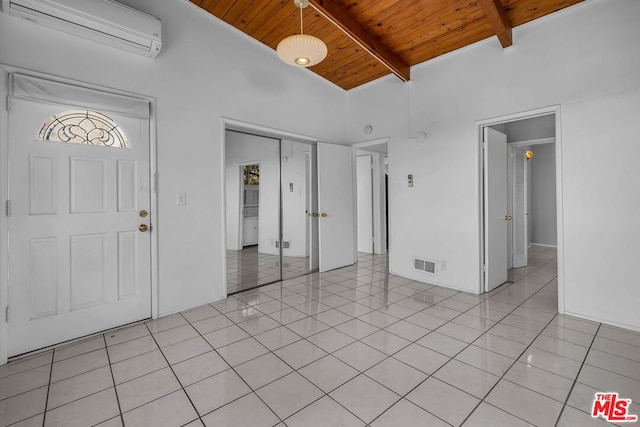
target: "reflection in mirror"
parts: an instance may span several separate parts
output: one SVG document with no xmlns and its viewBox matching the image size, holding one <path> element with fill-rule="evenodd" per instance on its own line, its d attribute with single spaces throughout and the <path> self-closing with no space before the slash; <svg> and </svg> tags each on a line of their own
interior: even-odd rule
<svg viewBox="0 0 640 427">
<path fill-rule="evenodd" d="M 315 147 L 309 144 L 281 140 L 282 204 L 282 225 L 283 229 L 282 240 L 282 251 L 283 255 L 282 270 L 283 280 L 304 275 L 317 268 L 312 261 L 317 250 L 317 219 L 308 213 L 317 212 L 317 199 L 317 192 L 313 187 L 318 185 L 315 176 L 315 158 L 313 151 Z"/>
<path fill-rule="evenodd" d="M 226 187 L 226 229 L 227 251 L 227 290 L 229 294 L 280 280 L 279 242 L 279 210 L 280 154 L 279 140 L 227 130 L 225 135 Z"/>
</svg>

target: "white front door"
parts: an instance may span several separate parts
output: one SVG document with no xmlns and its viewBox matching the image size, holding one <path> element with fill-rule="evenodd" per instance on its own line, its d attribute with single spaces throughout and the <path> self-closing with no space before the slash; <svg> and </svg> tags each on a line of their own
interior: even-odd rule
<svg viewBox="0 0 640 427">
<path fill-rule="evenodd" d="M 353 147 L 322 143 L 317 143 L 318 180 L 318 204 L 320 216 L 318 220 L 319 228 L 319 271 L 322 272 L 354 264 L 356 260 L 355 197 L 355 172 Z"/>
<path fill-rule="evenodd" d="M 142 319 L 151 316 L 150 231 L 138 230 L 141 225 L 150 228 L 149 119 L 111 113 L 104 117 L 74 105 L 60 105 L 22 99 L 12 99 L 9 115 L 9 195 L 11 202 L 11 214 L 9 218 L 9 300 L 11 316 L 8 326 L 8 355 L 12 356 Z M 110 139 L 109 128 L 114 136 L 125 135 L 128 147 L 120 147 L 123 141 Z M 79 142 L 84 138 L 96 144 L 62 142 L 70 138 Z M 113 121 L 120 127 L 113 130 Z"/>
<path fill-rule="evenodd" d="M 508 225 L 509 217 L 507 213 L 507 139 L 506 135 L 485 126 L 484 131 L 484 148 L 484 234 L 485 246 L 484 251 L 485 261 L 485 293 L 506 282 L 508 277 Z"/>
</svg>

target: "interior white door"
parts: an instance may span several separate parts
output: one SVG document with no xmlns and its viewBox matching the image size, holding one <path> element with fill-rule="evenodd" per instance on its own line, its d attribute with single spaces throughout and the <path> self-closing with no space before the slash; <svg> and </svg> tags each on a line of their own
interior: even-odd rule
<svg viewBox="0 0 640 427">
<path fill-rule="evenodd" d="M 308 164 L 307 169 L 307 177 L 306 181 L 307 187 L 307 207 L 306 211 L 307 217 L 307 224 L 308 236 L 307 241 L 309 257 L 309 270 L 313 271 L 319 268 L 319 226 L 318 222 L 319 218 L 313 216 L 313 212 L 318 212 L 318 185 L 317 162 L 317 146 L 311 146 L 306 159 Z"/>
<path fill-rule="evenodd" d="M 150 212 L 149 157 L 149 120 L 113 113 L 106 113 L 121 129 L 128 139 L 128 148 L 42 140 L 38 135 L 46 119 L 65 111 L 78 110 L 75 105 L 59 105 L 14 98 L 9 114 L 9 195 L 11 202 L 11 214 L 9 218 L 9 299 L 11 318 L 8 324 L 8 355 L 12 356 L 138 320 L 151 316 L 150 231 L 139 231 L 139 225 L 151 226 L 150 217 L 141 211 Z M 53 133 L 65 136 L 85 134 L 89 138 L 106 136 L 94 127 L 99 121 L 89 116 L 71 127 L 64 117 L 50 122 Z"/>
<path fill-rule="evenodd" d="M 355 161 L 352 147 L 323 143 L 317 143 L 318 180 L 318 204 L 320 216 L 318 220 L 319 228 L 319 267 L 320 273 L 326 271 L 354 264 L 356 260 L 355 195 Z"/>
<path fill-rule="evenodd" d="M 527 195 L 526 188 L 527 164 L 525 155 L 526 149 L 521 147 L 515 147 L 513 150 L 513 242 L 513 268 L 519 268 L 527 265 L 528 250 L 527 237 Z"/>
<path fill-rule="evenodd" d="M 508 278 L 508 227 L 507 204 L 507 139 L 506 135 L 485 126 L 484 131 L 484 214 L 485 266 L 485 291 L 487 292 L 506 282 Z"/>
<path fill-rule="evenodd" d="M 372 155 L 357 156 L 357 232 L 358 252 L 369 253 L 373 253 L 374 249 L 373 244 L 373 194 Z"/>
</svg>

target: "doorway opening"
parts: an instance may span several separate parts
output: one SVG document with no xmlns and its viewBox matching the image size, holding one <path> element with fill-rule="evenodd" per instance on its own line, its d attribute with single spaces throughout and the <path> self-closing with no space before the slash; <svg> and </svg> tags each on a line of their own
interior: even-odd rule
<svg viewBox="0 0 640 427">
<path fill-rule="evenodd" d="M 388 138 L 358 143 L 353 145 L 356 149 L 357 163 L 356 183 L 357 187 L 357 247 L 360 255 L 382 255 L 387 254 L 389 246 L 388 211 L 388 188 L 387 184 L 388 168 Z"/>
<path fill-rule="evenodd" d="M 554 108 L 501 118 L 480 124 L 482 158 L 481 177 L 481 235 L 482 291 L 489 292 L 506 283 L 516 282 L 542 265 L 557 258 L 560 265 L 562 256 L 559 250 L 561 231 L 561 210 L 559 145 L 559 136 L 556 131 L 559 122 L 558 111 Z M 560 273 L 554 263 L 554 274 Z"/>
</svg>

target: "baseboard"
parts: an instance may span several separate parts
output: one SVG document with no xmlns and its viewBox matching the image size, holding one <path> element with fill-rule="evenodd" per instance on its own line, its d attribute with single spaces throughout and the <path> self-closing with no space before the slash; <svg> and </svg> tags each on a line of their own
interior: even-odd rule
<svg viewBox="0 0 640 427">
<path fill-rule="evenodd" d="M 427 284 L 441 287 L 472 294 L 479 295 L 485 292 L 479 289 L 471 290 L 467 288 L 463 288 L 446 284 L 441 283 L 435 280 L 437 276 L 424 277 L 416 275 L 401 273 L 399 273 L 390 269 L 389 273 L 403 278 Z"/>
<path fill-rule="evenodd" d="M 600 318 L 567 311 L 561 314 L 574 317 L 603 324 L 604 325 L 612 326 L 637 332 L 640 332 L 640 327 L 634 325 L 630 325 L 622 323 Z"/>
</svg>

